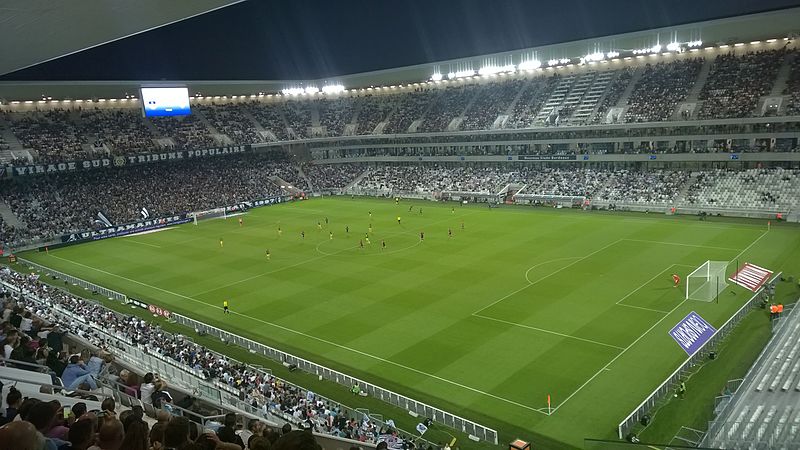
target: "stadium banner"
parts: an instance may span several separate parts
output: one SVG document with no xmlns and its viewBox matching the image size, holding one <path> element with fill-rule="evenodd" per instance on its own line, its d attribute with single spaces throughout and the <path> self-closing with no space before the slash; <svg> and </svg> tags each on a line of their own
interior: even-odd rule
<svg viewBox="0 0 800 450">
<path fill-rule="evenodd" d="M 517 155 L 518 160 L 527 161 L 572 161 L 577 160 L 577 155 Z"/>
<path fill-rule="evenodd" d="M 6 169 L 11 177 L 20 177 L 46 174 L 70 172 L 123 167 L 155 163 L 179 161 L 223 156 L 251 152 L 251 145 L 239 145 L 195 150 L 174 150 L 152 153 L 147 153 L 124 156 L 107 157 L 83 160 L 69 161 L 57 163 L 16 166 L 11 166 Z"/>
<path fill-rule="evenodd" d="M 94 230 L 62 235 L 58 244 L 50 245 L 49 248 L 57 248 L 63 246 L 115 237 L 119 237 L 142 232 L 150 231 L 191 222 L 194 218 L 194 213 L 186 213 L 165 217 L 148 219 Z M 272 205 L 285 202 L 290 198 L 278 196 L 262 199 L 242 202 L 224 207 L 226 212 L 242 212 L 252 208 Z"/>
<path fill-rule="evenodd" d="M 683 350 L 690 356 L 694 355 L 715 333 L 716 329 L 701 317 L 696 312 L 692 311 L 683 319 L 669 331 L 670 335 Z"/>
<path fill-rule="evenodd" d="M 61 244 L 68 244 L 94 240 L 99 240 L 114 237 L 125 236 L 131 234 L 149 231 L 190 222 L 192 218 L 187 214 L 179 214 L 177 215 L 140 221 L 101 229 L 63 235 L 61 237 Z"/>
<path fill-rule="evenodd" d="M 225 209 L 226 212 L 230 212 L 245 211 L 249 209 L 263 206 L 267 206 L 279 203 L 286 201 L 284 197 L 275 197 L 257 200 L 240 202 L 240 203 L 234 205 L 226 206 Z"/>
</svg>

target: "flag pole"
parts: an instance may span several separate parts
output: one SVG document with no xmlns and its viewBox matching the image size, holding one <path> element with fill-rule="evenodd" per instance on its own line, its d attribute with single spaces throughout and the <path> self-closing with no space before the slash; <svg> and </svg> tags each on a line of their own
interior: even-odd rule
<svg viewBox="0 0 800 450">
<path fill-rule="evenodd" d="M 548 411 L 548 415 L 551 415 L 551 401 L 550 394 L 548 394 L 547 397 Z"/>
</svg>

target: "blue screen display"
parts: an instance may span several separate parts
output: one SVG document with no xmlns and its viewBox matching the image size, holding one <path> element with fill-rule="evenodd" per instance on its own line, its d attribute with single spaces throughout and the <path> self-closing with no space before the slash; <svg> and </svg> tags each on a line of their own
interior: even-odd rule
<svg viewBox="0 0 800 450">
<path fill-rule="evenodd" d="M 143 87 L 141 90 L 141 99 L 143 106 L 145 117 L 166 116 L 189 115 L 191 111 L 189 102 L 188 89 L 184 87 L 154 88 L 147 88 Z"/>
</svg>

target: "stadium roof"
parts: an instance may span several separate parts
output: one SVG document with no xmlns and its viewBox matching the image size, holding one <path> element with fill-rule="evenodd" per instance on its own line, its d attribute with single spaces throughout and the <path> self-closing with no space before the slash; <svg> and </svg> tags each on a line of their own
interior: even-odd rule
<svg viewBox="0 0 800 450">
<path fill-rule="evenodd" d="M 65 82 L 13 81 L 0 82 L 0 100 L 37 101 L 50 97 L 57 99 L 123 98 L 136 95 L 141 85 L 187 85 L 191 95 L 199 93 L 205 96 L 248 95 L 263 93 L 278 93 L 287 88 L 321 88 L 327 85 L 340 85 L 348 89 L 428 82 L 436 72 L 445 78 L 460 71 L 477 74 L 480 69 L 489 66 L 500 68 L 510 65 L 518 67 L 524 62 L 535 60 L 546 66 L 553 60 L 569 60 L 569 62 L 555 65 L 580 64 L 578 60 L 594 54 L 620 53 L 629 55 L 636 51 L 644 51 L 643 57 L 660 53 L 651 51 L 656 46 L 664 52 L 670 43 L 680 43 L 683 51 L 688 50 L 687 44 L 694 43 L 696 48 L 744 45 L 743 51 L 760 49 L 754 43 L 775 39 L 788 41 L 800 36 L 800 7 L 634 32 L 461 59 L 314 80 L 168 81 L 69 81 Z M 208 0 L 199 0 L 207 6 L 214 3 L 232 3 Z"/>
<path fill-rule="evenodd" d="M 2 45 L 2 57 L 0 61 L 0 75 L 8 73 L 100 45 L 180 21 L 243 1 L 239 0 L 202 0 L 180 1 L 148 0 L 125 1 L 97 0 L 61 1 L 45 0 L 3 0 L 0 4 L 0 38 Z"/>
</svg>

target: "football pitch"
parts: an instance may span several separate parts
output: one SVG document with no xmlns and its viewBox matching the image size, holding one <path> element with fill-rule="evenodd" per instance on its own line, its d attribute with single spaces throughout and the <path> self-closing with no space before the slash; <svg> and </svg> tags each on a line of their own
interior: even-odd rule
<svg viewBox="0 0 800 450">
<path fill-rule="evenodd" d="M 750 262 L 777 272 L 796 273 L 800 267 L 800 231 L 789 225 L 766 227 L 766 221 L 724 220 L 698 221 L 695 217 L 590 212 L 544 208 L 465 206 L 456 204 L 338 197 L 312 200 L 256 209 L 238 217 L 202 221 L 155 232 L 24 254 L 22 257 L 321 363 L 498 430 L 505 439 L 507 429 L 545 436 L 579 448 L 584 437 L 606 438 L 614 434 L 618 423 L 687 357 L 666 332 L 693 310 L 718 328 L 753 294 L 735 285 L 721 293 L 717 302 L 685 301 L 683 287 L 673 288 L 672 274 L 686 275 L 707 260 L 730 261 Z M 231 315 L 222 315 L 222 300 L 230 301 Z"/>
</svg>

